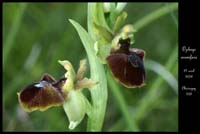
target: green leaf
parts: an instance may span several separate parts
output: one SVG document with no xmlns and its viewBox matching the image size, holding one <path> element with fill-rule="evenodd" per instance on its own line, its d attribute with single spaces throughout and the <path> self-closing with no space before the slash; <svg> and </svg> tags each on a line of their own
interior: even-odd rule
<svg viewBox="0 0 200 134">
<path fill-rule="evenodd" d="M 109 32 L 106 28 L 102 26 L 97 24 L 97 23 L 92 24 L 94 25 L 94 32 L 95 32 L 97 37 L 100 38 L 102 38 L 108 42 L 108 43 L 112 41 L 113 36 L 111 32 Z"/>
<path fill-rule="evenodd" d="M 176 94 L 178 94 L 178 82 L 171 72 L 169 72 L 166 68 L 166 67 L 159 63 L 155 61 L 151 60 L 146 60 L 145 65 L 146 63 L 146 68 L 153 71 L 163 78 L 169 85 L 173 89 Z"/>
<path fill-rule="evenodd" d="M 82 42 L 88 55 L 88 57 L 95 55 L 93 48 L 94 42 L 94 41 L 83 27 L 79 24 L 73 20 L 69 19 L 69 20 L 77 31 Z"/>
</svg>

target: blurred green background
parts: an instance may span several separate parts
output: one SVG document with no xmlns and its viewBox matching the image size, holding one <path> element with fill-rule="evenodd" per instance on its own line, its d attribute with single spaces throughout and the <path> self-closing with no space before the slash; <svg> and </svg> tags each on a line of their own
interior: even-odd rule
<svg viewBox="0 0 200 134">
<path fill-rule="evenodd" d="M 9 3 L 3 3 L 3 93 L 3 131 L 68 131 L 68 125 L 69 123 L 62 107 L 53 107 L 44 112 L 36 111 L 32 113 L 25 113 L 19 105 L 16 93 L 20 91 L 25 86 L 40 79 L 43 73 L 49 73 L 57 79 L 61 77 L 65 71 L 62 66 L 58 64 L 57 60 L 70 60 L 76 70 L 79 64 L 79 60 L 86 57 L 86 53 L 80 40 L 78 35 L 73 27 L 67 19 L 73 19 L 80 23 L 83 27 L 87 28 L 87 3 Z M 130 117 L 137 125 L 141 131 L 178 131 L 178 95 L 177 91 L 178 71 L 178 12 L 176 11 L 168 14 L 158 19 L 152 23 L 141 29 L 135 35 L 135 43 L 133 47 L 144 49 L 146 52 L 146 57 L 145 62 L 147 74 L 146 83 L 145 87 L 133 89 L 127 89 L 109 78 L 108 85 L 108 102 L 103 127 L 103 131 L 131 131 L 127 126 L 126 117 Z M 129 14 L 125 24 L 133 24 L 143 17 L 155 10 L 164 6 L 168 6 L 168 3 L 128 3 L 125 10 Z M 74 131 L 85 131 L 87 123 L 87 116 L 83 121 Z M 86 74 L 89 75 L 89 69 Z"/>
</svg>

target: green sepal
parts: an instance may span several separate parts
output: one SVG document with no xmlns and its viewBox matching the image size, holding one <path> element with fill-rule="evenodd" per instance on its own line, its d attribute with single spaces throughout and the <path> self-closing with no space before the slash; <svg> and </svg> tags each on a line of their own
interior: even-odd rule
<svg viewBox="0 0 200 134">
<path fill-rule="evenodd" d="M 81 91 L 77 90 L 73 90 L 75 89 L 69 91 L 71 92 L 68 93 L 68 97 L 64 104 L 63 105 L 64 110 L 69 120 L 69 126 L 68 126 L 71 130 L 75 128 L 83 119 L 87 111 L 87 106 L 85 98 Z"/>
<path fill-rule="evenodd" d="M 58 62 L 63 66 L 65 67 L 63 68 L 65 68 L 67 72 L 65 74 L 65 78 L 67 78 L 67 80 L 62 89 L 62 92 L 67 94 L 68 92 L 74 88 L 74 84 L 76 76 L 76 74 L 72 65 L 69 61 L 66 60 L 62 61 L 59 60 Z"/>
</svg>

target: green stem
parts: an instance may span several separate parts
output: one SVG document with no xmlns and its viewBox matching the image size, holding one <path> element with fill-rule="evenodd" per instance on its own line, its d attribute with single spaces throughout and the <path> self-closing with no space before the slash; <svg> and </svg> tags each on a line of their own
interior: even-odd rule
<svg viewBox="0 0 200 134">
<path fill-rule="evenodd" d="M 125 100 L 122 95 L 122 93 L 121 93 L 119 88 L 113 80 L 113 78 L 112 78 L 110 73 L 107 73 L 108 84 L 110 88 L 110 89 L 115 97 L 118 103 L 120 109 L 124 117 L 126 122 L 129 129 L 129 130 L 134 131 L 139 131 L 139 129 L 136 123 L 132 119 L 128 110 L 128 106 L 126 104 Z"/>
<path fill-rule="evenodd" d="M 5 41 L 3 51 L 3 66 L 5 66 L 5 63 L 9 53 L 13 45 L 13 43 L 15 39 L 17 33 L 21 23 L 24 12 L 27 6 L 27 3 L 21 3 L 19 7 L 19 11 L 17 12 L 16 12 L 14 20 L 13 18 L 13 23 L 12 25 L 9 33 L 8 36 Z"/>
<path fill-rule="evenodd" d="M 98 82 L 99 83 L 90 89 L 92 102 L 91 111 L 88 112 L 88 121 L 87 130 L 90 131 L 101 131 L 105 114 L 106 107 L 107 101 L 107 84 L 106 77 L 103 65 L 100 63 L 95 54 L 93 47 L 94 42 L 90 35 L 82 28 L 79 24 L 72 20 L 70 20 L 70 21 L 76 29 L 83 44 L 87 54 L 89 61 L 90 69 L 91 79 Z"/>
<path fill-rule="evenodd" d="M 91 94 L 92 102 L 92 107 L 88 120 L 87 127 L 87 131 L 100 131 L 102 128 L 103 123 L 106 110 L 107 98 L 107 82 L 104 68 L 102 64 L 100 63 L 95 54 L 94 49 L 93 43 L 91 46 L 85 46 L 86 51 L 89 59 L 90 67 L 91 78 L 99 82 L 99 84 L 90 90 Z M 89 3 L 88 6 L 88 31 L 90 36 L 92 37 L 94 34 L 92 26 L 93 21 L 92 12 L 92 8 L 96 5 L 93 3 Z"/>
<path fill-rule="evenodd" d="M 98 60 L 94 55 L 89 56 L 88 54 L 90 64 L 91 76 L 92 80 L 95 80 L 99 82 L 99 84 L 90 90 L 92 99 L 92 110 L 88 119 L 88 123 L 87 128 L 88 131 L 100 131 L 102 127 L 105 114 L 107 101 L 107 83 L 105 73 L 103 66 Z"/>
<path fill-rule="evenodd" d="M 134 24 L 133 23 L 134 28 L 138 31 L 140 29 L 144 27 L 155 20 L 173 11 L 178 9 L 178 4 L 176 3 L 174 4 L 170 4 L 166 6 L 160 8 L 154 11 L 141 19 Z"/>
</svg>

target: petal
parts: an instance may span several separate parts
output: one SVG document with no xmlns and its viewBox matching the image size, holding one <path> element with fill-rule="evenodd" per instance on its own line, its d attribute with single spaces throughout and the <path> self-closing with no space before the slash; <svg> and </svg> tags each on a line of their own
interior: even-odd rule
<svg viewBox="0 0 200 134">
<path fill-rule="evenodd" d="M 80 62 L 79 68 L 77 72 L 77 77 L 76 75 L 77 79 L 78 80 L 84 79 L 83 78 L 84 74 L 86 71 L 87 67 L 86 66 L 87 60 L 86 59 L 82 59 Z"/>
<path fill-rule="evenodd" d="M 95 81 L 94 81 L 91 79 L 89 79 L 85 77 L 86 78 L 84 78 L 81 80 L 76 82 L 75 87 L 76 90 L 86 88 L 90 88 L 96 85 L 97 84 L 99 83 Z"/>
</svg>

